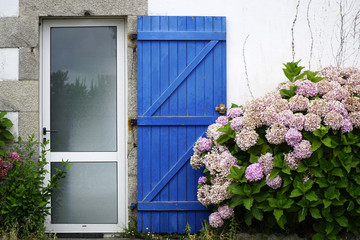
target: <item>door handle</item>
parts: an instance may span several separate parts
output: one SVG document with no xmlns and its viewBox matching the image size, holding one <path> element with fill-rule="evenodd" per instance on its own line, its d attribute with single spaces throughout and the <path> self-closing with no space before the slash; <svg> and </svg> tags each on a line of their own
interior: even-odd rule
<svg viewBox="0 0 360 240">
<path fill-rule="evenodd" d="M 43 135 L 46 135 L 47 132 L 54 133 L 59 132 L 56 130 L 47 130 L 46 127 L 43 127 Z"/>
</svg>

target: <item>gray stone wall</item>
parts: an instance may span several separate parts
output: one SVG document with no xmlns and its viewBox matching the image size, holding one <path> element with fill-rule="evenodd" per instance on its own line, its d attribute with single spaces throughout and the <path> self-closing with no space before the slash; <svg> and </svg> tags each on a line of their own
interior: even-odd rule
<svg viewBox="0 0 360 240">
<path fill-rule="evenodd" d="M 5 11 L 0 10 L 0 71 L 6 68 L 6 56 L 2 60 L 1 49 L 14 49 L 18 50 L 18 62 L 9 68 L 19 72 L 17 77 L 12 77 L 12 79 L 8 79 L 0 74 L 0 111 L 13 112 L 16 117 L 15 122 L 18 122 L 18 126 L 15 126 L 17 134 L 24 138 L 31 134 L 35 134 L 36 138 L 39 138 L 40 115 L 39 111 L 40 107 L 39 99 L 41 79 L 40 78 L 40 27 L 42 19 L 53 18 L 80 18 L 87 17 L 102 18 L 107 17 L 112 18 L 125 17 L 127 24 L 127 34 L 136 33 L 136 26 L 137 16 L 142 15 L 147 15 L 147 0 L 19 0 L 18 5 L 18 11 L 13 11 L 7 16 Z M 128 76 L 128 100 L 127 114 L 129 119 L 137 117 L 136 105 L 136 40 L 131 40 L 128 36 L 127 62 Z M 137 179 L 136 130 L 129 125 L 128 130 L 127 152 L 128 162 L 128 201 L 129 205 L 136 201 L 137 186 L 136 183 Z M 134 211 L 129 209 L 130 216 L 136 216 Z"/>
</svg>

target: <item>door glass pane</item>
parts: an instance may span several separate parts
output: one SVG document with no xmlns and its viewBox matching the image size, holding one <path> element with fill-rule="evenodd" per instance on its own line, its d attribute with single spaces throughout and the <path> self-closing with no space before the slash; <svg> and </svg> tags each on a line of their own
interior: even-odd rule
<svg viewBox="0 0 360 240">
<path fill-rule="evenodd" d="M 51 133 L 51 150 L 54 152 L 76 152 L 89 151 L 91 152 L 116 151 L 116 74 L 116 27 L 52 27 L 50 33 L 50 89 L 51 93 L 50 100 L 50 124 L 51 130 L 55 130 L 58 132 Z"/>
<path fill-rule="evenodd" d="M 66 178 L 61 181 L 60 188 L 55 191 L 52 196 L 51 223 L 56 224 L 117 224 L 117 176 L 117 162 L 93 163 L 83 162 L 81 163 L 71 163 L 71 167 L 68 169 Z M 51 173 L 54 173 L 56 167 L 61 169 L 61 162 L 53 162 L 51 165 Z"/>
</svg>

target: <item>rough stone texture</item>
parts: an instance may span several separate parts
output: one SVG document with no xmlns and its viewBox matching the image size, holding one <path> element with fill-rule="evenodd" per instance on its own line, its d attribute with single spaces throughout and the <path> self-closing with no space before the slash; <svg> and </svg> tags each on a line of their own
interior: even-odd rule
<svg viewBox="0 0 360 240">
<path fill-rule="evenodd" d="M 115 16 L 138 15 L 147 15 L 147 0 L 81 0 L 83 1 L 65 0 L 60 1 L 58 0 L 20 0 L 20 16 L 84 16 L 85 12 L 89 12 L 91 16 Z"/>
<path fill-rule="evenodd" d="M 128 176 L 128 206 L 129 212 L 128 211 L 129 216 L 129 219 L 136 219 L 137 217 L 137 212 L 136 210 L 132 210 L 130 207 L 132 203 L 137 203 L 137 176 Z"/>
<path fill-rule="evenodd" d="M 19 69 L 19 80 L 38 80 L 39 78 L 39 49 L 34 47 L 30 47 L 32 48 L 20 48 L 19 61 L 19 65 L 21 66 Z"/>
<path fill-rule="evenodd" d="M 38 92 L 39 86 L 37 81 L 0 81 L 0 111 L 13 111 L 26 112 L 33 111 L 37 112 L 39 108 L 39 104 L 38 99 L 39 95 Z"/>
<path fill-rule="evenodd" d="M 0 48 L 0 80 L 10 80 L 15 81 L 19 80 L 19 60 L 18 62 L 19 56 L 19 49 L 17 48 Z"/>
<path fill-rule="evenodd" d="M 136 144 L 135 146 L 133 142 L 128 144 L 128 176 L 137 176 L 137 149 Z M 131 134 L 130 132 L 129 134 Z"/>
<path fill-rule="evenodd" d="M 30 135 L 34 134 L 35 138 L 35 139 L 39 139 L 39 112 L 20 112 L 19 115 L 19 134 L 22 139 L 27 139 Z"/>
<path fill-rule="evenodd" d="M 20 17 L 18 18 L 0 18 L 0 47 L 34 47 L 38 46 L 39 42 L 39 17 Z"/>
<path fill-rule="evenodd" d="M 127 47 L 127 52 L 128 70 L 128 77 L 129 81 L 133 81 L 132 80 L 137 78 L 137 53 L 136 48 Z M 129 91 L 132 90 L 134 89 L 129 89 Z"/>
</svg>

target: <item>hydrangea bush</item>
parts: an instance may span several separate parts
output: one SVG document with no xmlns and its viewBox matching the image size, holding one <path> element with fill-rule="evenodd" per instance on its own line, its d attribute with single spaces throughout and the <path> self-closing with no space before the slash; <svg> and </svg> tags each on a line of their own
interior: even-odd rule
<svg viewBox="0 0 360 240">
<path fill-rule="evenodd" d="M 226 116 L 219 117 L 214 124 L 209 126 L 205 136 L 196 141 L 190 163 L 195 170 L 204 167 L 204 176 L 198 179 L 198 200 L 205 206 L 214 206 L 214 211 L 209 218 L 210 225 L 215 228 L 221 228 L 230 217 L 235 217 L 239 222 L 243 221 L 249 226 L 260 225 L 264 231 L 280 227 L 283 231 L 311 234 L 313 239 L 337 239 L 339 235 L 346 232 L 359 233 L 360 221 L 360 131 L 360 71 L 354 68 L 326 67 L 319 72 L 303 71 L 303 67 L 298 66 L 299 62 L 285 63 L 284 72 L 289 81 L 279 85 L 276 90 L 249 102 L 244 106 L 233 105 L 228 111 Z"/>
</svg>

